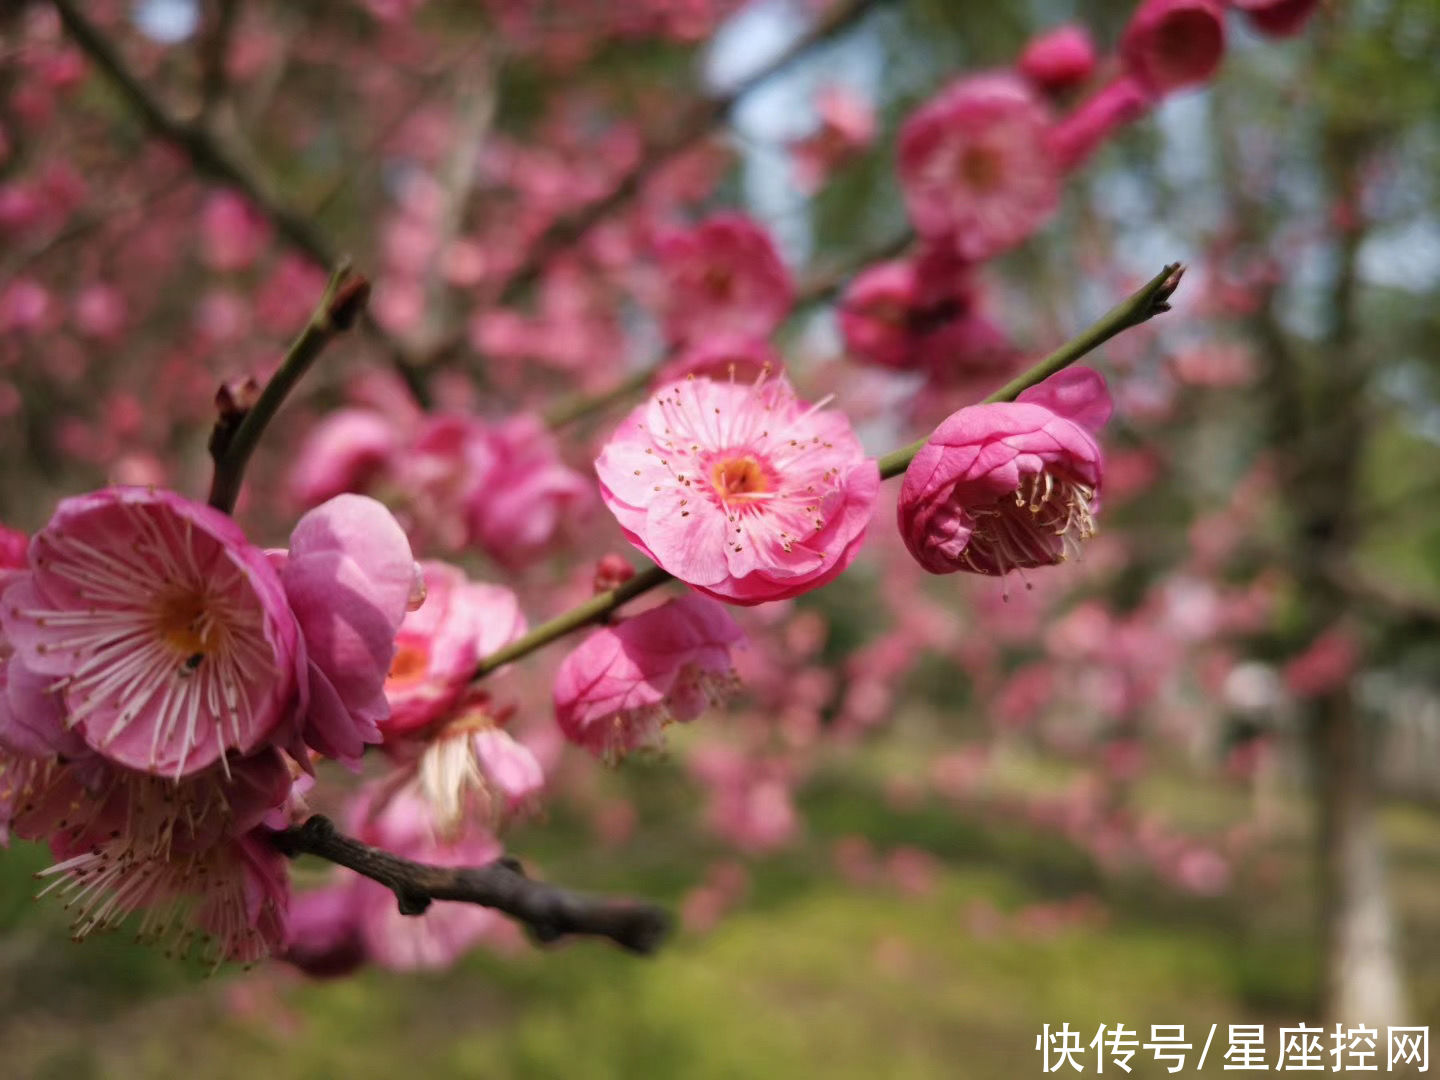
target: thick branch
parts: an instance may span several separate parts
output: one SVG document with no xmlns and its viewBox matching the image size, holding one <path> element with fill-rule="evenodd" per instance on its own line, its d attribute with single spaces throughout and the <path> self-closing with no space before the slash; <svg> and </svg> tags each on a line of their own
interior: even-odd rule
<svg viewBox="0 0 1440 1080">
<path fill-rule="evenodd" d="M 433 866 L 402 858 L 339 833 L 328 818 L 316 814 L 301 825 L 274 833 L 272 843 L 289 858 L 307 853 L 349 869 L 393 890 L 401 914 L 422 915 L 434 900 L 468 902 L 495 909 L 524 923 L 534 938 L 545 944 L 573 934 L 605 937 L 631 952 L 647 956 L 657 950 L 670 932 L 670 918 L 663 909 L 641 901 L 590 896 L 528 878 L 517 860 L 506 857 L 481 867 L 462 868 Z"/>
<path fill-rule="evenodd" d="M 638 162 L 607 194 L 550 226 L 529 249 L 524 259 L 502 286 L 498 302 L 503 305 L 517 300 L 538 278 L 556 255 L 574 245 L 602 220 L 639 194 L 648 180 L 670 162 L 708 137 L 712 130 L 727 119 L 738 102 L 754 89 L 817 47 L 847 31 L 882 0 L 847 0 L 836 5 L 776 58 L 725 93 L 696 103 L 667 133 L 648 142 Z"/>
<path fill-rule="evenodd" d="M 1073 363 L 1114 336 L 1169 310 L 1169 301 L 1184 274 L 1179 263 L 1167 265 L 1159 274 L 1081 333 L 983 400 L 987 403 L 1012 401 L 1023 391 Z M 672 579 L 672 575 L 652 563 L 619 587 L 601 594 L 535 627 L 530 632 L 480 662 L 471 679 L 476 680 L 586 625 L 603 621 L 626 602 Z M 903 473 L 926 440 L 922 440 L 879 459 L 881 477 L 888 479 Z"/>
<path fill-rule="evenodd" d="M 238 418 L 222 417 L 212 435 L 210 449 L 216 464 L 208 504 L 228 513 L 232 512 L 240 490 L 246 466 L 265 429 L 287 396 L 332 338 L 351 327 L 364 309 L 369 293 L 369 284 L 364 278 L 351 276 L 347 267 L 342 267 L 333 273 L 318 306 L 253 405 Z"/>
</svg>

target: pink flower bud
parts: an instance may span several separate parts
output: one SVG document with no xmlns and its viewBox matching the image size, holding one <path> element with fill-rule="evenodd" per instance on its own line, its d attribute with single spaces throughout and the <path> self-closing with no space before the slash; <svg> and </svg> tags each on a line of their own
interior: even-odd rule
<svg viewBox="0 0 1440 1080">
<path fill-rule="evenodd" d="M 1252 25 L 1263 34 L 1279 37 L 1297 34 L 1320 5 L 1320 0 L 1229 0 L 1235 8 L 1245 13 Z"/>
<path fill-rule="evenodd" d="M 1122 76 L 1098 90 L 1055 125 L 1049 136 L 1052 149 L 1060 168 L 1068 172 L 1080 166 L 1109 137 L 1122 126 L 1134 122 L 1150 108 L 1153 98 L 1136 78 Z"/>
<path fill-rule="evenodd" d="M 931 573 L 970 572 L 1000 577 L 1010 570 L 1057 564 L 1072 555 L 1094 532 L 1092 511 L 1099 492 L 1103 464 L 1093 431 L 1109 417 L 1109 399 L 1102 376 L 1087 368 L 1071 368 L 1027 391 L 1015 402 L 964 407 L 941 424 L 916 456 L 905 474 L 898 506 L 899 527 L 910 553 Z"/>
<path fill-rule="evenodd" d="M 767 231 L 751 219 L 738 213 L 717 214 L 688 231 L 670 233 L 658 241 L 657 252 L 665 282 L 665 329 L 673 342 L 693 342 L 718 333 L 761 339 L 768 337 L 791 311 L 794 284 Z"/>
<path fill-rule="evenodd" d="M 1019 72 L 1046 92 L 1062 91 L 1087 81 L 1093 72 L 1096 64 L 1096 50 L 1088 31 L 1082 25 L 1068 24 L 1032 39 L 1026 46 L 1018 62 Z"/>
<path fill-rule="evenodd" d="M 1157 96 L 1207 81 L 1219 67 L 1225 48 L 1224 12 L 1218 0 L 1143 0 L 1127 26 L 1120 44 L 1120 54 L 1130 72 Z"/>
</svg>

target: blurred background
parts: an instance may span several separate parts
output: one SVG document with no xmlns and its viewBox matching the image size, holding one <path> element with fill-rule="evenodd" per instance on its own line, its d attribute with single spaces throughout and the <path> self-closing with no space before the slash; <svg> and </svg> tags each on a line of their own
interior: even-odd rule
<svg viewBox="0 0 1440 1080">
<path fill-rule="evenodd" d="M 1100 68 L 1052 102 L 1062 116 L 1109 79 L 1133 0 L 859 0 L 331 0 L 73 0 L 89 37 L 35 0 L 0 8 L 0 520 L 33 531 L 64 495 L 119 481 L 204 493 L 217 385 L 272 370 L 342 252 L 374 281 L 373 324 L 330 351 L 266 437 L 239 515 L 257 542 L 281 542 L 303 503 L 293 473 L 318 422 L 342 407 L 413 424 L 417 386 L 433 411 L 545 417 L 565 461 L 582 474 L 665 354 L 653 242 L 666 229 L 723 209 L 745 211 L 768 230 L 797 281 L 800 300 L 775 342 L 803 397 L 833 394 L 875 454 L 902 445 L 1078 330 L 1171 260 L 1188 264 L 1174 310 L 1094 354 L 1115 395 L 1100 532 L 1079 562 L 1007 582 L 925 577 L 893 534 L 893 483 L 882 497 L 866 552 L 838 586 L 738 615 L 750 638 L 735 700 L 613 769 L 558 741 L 548 701 L 560 644 L 510 673 L 502 693 L 548 774 L 542 813 L 505 834 L 506 847 L 555 881 L 659 899 L 681 924 L 670 947 L 643 961 L 591 942 L 542 951 L 503 925 L 447 970 L 380 971 L 315 982 L 280 965 L 212 973 L 112 936 L 70 946 L 65 912 L 30 899 L 48 852 L 16 841 L 0 858 L 0 1073 L 20 1077 L 328 1077 L 1009 1076 L 1039 1073 L 1041 1027 L 1184 1024 L 1198 1047 L 1211 1023 L 1266 1023 L 1272 1063 L 1282 1024 L 1432 1024 L 1440 1019 L 1440 676 L 1440 6 L 1432 0 L 1335 1 L 1283 38 L 1230 10 L 1223 64 L 1210 80 L 1163 97 L 1067 176 L 1059 214 L 1024 244 L 983 266 L 973 303 L 986 322 L 985 353 L 942 371 L 892 371 L 858 361 L 840 328 L 836 301 L 856 272 L 900 251 L 909 239 L 893 153 L 898 124 L 959 75 L 1012 66 L 1032 37 L 1073 21 L 1094 37 Z M 630 550 L 602 508 L 576 518 L 520 563 L 416 527 L 415 546 L 519 590 L 532 623 L 588 595 L 599 555 Z M 316 789 L 320 809 L 354 783 L 337 770 Z M 423 524 L 404 490 L 375 492 Z M 325 880 L 323 866 L 299 865 L 298 885 Z"/>
</svg>

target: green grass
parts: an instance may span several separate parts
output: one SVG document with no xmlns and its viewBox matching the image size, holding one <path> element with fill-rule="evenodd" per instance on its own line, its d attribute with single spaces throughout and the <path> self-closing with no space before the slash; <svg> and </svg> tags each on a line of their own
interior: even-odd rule
<svg viewBox="0 0 1440 1080">
<path fill-rule="evenodd" d="M 206 977 L 118 938 L 70 945 L 60 912 L 26 899 L 41 854 L 20 845 L 0 859 L 0 1059 L 5 1077 L 140 1077 L 289 1078 L 499 1077 L 636 1078 L 1038 1076 L 1034 1041 L 1042 1023 L 1068 1021 L 1089 1037 L 1099 1024 L 1185 1023 L 1201 1038 L 1212 1024 L 1259 1020 L 1274 1028 L 1310 1016 L 1315 973 L 1300 835 L 1277 842 L 1278 875 L 1268 887 L 1245 882 L 1217 901 L 1180 897 L 1142 876 L 1103 878 L 1078 854 L 1050 836 L 964 818 L 935 802 L 895 811 L 860 777 L 824 774 L 808 789 L 806 842 L 790 854 L 756 861 L 747 903 L 707 936 L 683 934 L 657 958 L 642 961 L 590 942 L 508 956 L 477 952 L 451 972 L 409 977 L 374 970 L 343 982 L 307 983 L 276 968 Z M 639 834 L 621 852 L 599 852 L 565 813 L 515 839 L 517 849 L 538 852 L 551 873 L 587 887 L 621 888 L 674 901 L 702 874 L 709 843 L 693 835 L 666 770 L 656 770 Z M 1438 1015 L 1440 828 L 1433 813 L 1404 806 L 1387 819 L 1397 897 L 1403 910 L 1418 1017 Z M 880 849 L 903 843 L 924 847 L 942 861 L 939 885 L 922 899 L 840 883 L 829 867 L 829 844 L 849 832 L 863 834 Z M 1006 912 L 1083 893 L 1098 897 L 1107 917 L 1048 936 L 975 935 L 968 912 L 979 902 Z M 1222 811 L 1214 792 L 1194 813 L 1209 821 Z M 1153 798 L 1183 803 L 1183 789 L 1160 786 Z M 1137 1074 L 1163 1075 L 1147 1057 Z M 1220 1075 L 1217 1052 L 1205 1070 Z"/>
</svg>

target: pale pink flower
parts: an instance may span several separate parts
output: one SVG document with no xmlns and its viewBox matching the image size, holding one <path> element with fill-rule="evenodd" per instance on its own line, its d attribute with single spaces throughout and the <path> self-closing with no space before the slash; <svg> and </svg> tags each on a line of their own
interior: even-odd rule
<svg viewBox="0 0 1440 1080">
<path fill-rule="evenodd" d="M 1152 96 L 1134 76 L 1124 75 L 1103 86 L 1058 122 L 1050 132 L 1050 146 L 1060 168 L 1068 172 L 1082 165 L 1097 148 L 1121 127 L 1137 120 L 1152 106 Z"/>
<path fill-rule="evenodd" d="M 631 413 L 595 461 L 603 499 L 632 543 L 677 578 L 717 598 L 745 605 L 791 597 L 818 587 L 837 576 L 857 555 L 878 491 L 879 475 L 842 414 L 802 403 L 783 379 L 750 385 L 691 378 L 665 387 Z"/>
<path fill-rule="evenodd" d="M 743 639 L 743 634 L 721 605 L 697 595 L 688 595 L 593 632 L 563 660 L 554 678 L 554 698 L 557 722 L 568 739 L 611 761 L 638 747 L 658 745 L 663 728 L 670 723 L 691 721 L 736 684 L 729 650 Z"/>
<path fill-rule="evenodd" d="M 1158 96 L 1207 81 L 1219 67 L 1225 48 L 1224 12 L 1219 0 L 1143 0 L 1128 24 L 1120 43 L 1120 54 L 1129 71 Z"/>
<path fill-rule="evenodd" d="M 690 761 L 690 772 L 709 789 L 706 824 L 717 835 L 744 853 L 762 853 L 777 850 L 791 842 L 799 831 L 799 819 L 792 797 L 793 777 L 783 762 L 751 759 L 728 747 L 710 746 L 696 751 Z"/>
<path fill-rule="evenodd" d="M 127 318 L 127 307 L 125 299 L 118 289 L 108 284 L 96 283 L 88 286 L 79 292 L 75 298 L 73 315 L 76 327 L 82 335 L 100 341 L 112 342 L 119 338 L 125 330 Z"/>
<path fill-rule="evenodd" d="M 908 214 L 922 238 L 951 245 L 958 256 L 971 261 L 982 260 L 1021 243 L 1049 219 L 1058 204 L 1059 170 L 1048 145 L 1049 110 L 1024 81 L 1005 72 L 966 77 L 950 85 L 908 117 L 900 131 L 898 169 Z"/>
<path fill-rule="evenodd" d="M 383 687 L 391 709 L 382 726 L 387 739 L 414 733 L 444 718 L 455 708 L 470 681 L 479 660 L 525 633 L 526 622 L 514 592 L 502 586 L 470 581 L 461 569 L 435 560 L 422 563 L 426 595 L 423 605 L 406 615 L 395 638 L 395 652 Z"/>
<path fill-rule="evenodd" d="M 289 877 L 285 858 L 268 842 L 266 828 L 282 826 L 293 778 L 280 753 L 270 748 L 251 758 L 236 759 L 178 782 L 110 767 L 94 757 L 68 765 L 0 760 L 0 786 L 19 790 L 10 823 L 18 836 L 48 843 L 58 862 L 40 875 L 54 880 L 41 893 L 57 891 L 75 915 L 75 937 L 115 927 L 133 913 L 144 912 L 136 931 L 141 939 L 189 952 L 198 942 L 207 960 L 251 963 L 274 953 L 284 943 Z"/>
<path fill-rule="evenodd" d="M 1172 364 L 1177 378 L 1188 385 L 1217 388 L 1241 387 L 1252 383 L 1256 376 L 1255 356 L 1250 347 L 1238 342 L 1203 342 L 1176 351 L 1172 358 Z"/>
<path fill-rule="evenodd" d="M 328 415 L 312 428 L 297 452 L 289 479 L 292 496 L 302 506 L 314 506 L 342 493 L 364 491 L 386 466 L 399 446 L 399 433 L 389 419 L 370 409 L 340 409 Z"/>
<path fill-rule="evenodd" d="M 1244 13 L 1257 30 L 1267 35 L 1281 37 L 1298 33 L 1319 7 L 1321 0 L 1230 0 L 1232 6 Z"/>
<path fill-rule="evenodd" d="M 1092 515 L 1101 480 L 1101 456 L 1094 434 L 1109 417 L 1110 403 L 1102 376 L 1089 368 L 1070 368 L 1023 393 L 1015 403 L 975 405 L 959 410 L 939 426 L 906 470 L 898 505 L 900 532 L 914 558 L 931 573 L 969 572 L 1000 576 L 1010 570 L 1057 564 L 1070 556 L 1095 531 Z"/>
<path fill-rule="evenodd" d="M 764 339 L 770 335 L 788 315 L 794 299 L 794 284 L 766 229 L 738 212 L 715 215 L 689 230 L 669 233 L 657 242 L 657 252 L 665 285 L 665 329 L 673 342 L 697 341 L 718 333 Z"/>
<path fill-rule="evenodd" d="M 346 493 L 303 515 L 291 535 L 289 552 L 271 555 L 280 567 L 286 598 L 303 635 L 308 701 L 303 713 L 301 733 L 306 744 L 323 754 L 349 764 L 357 764 L 365 745 L 381 741 L 380 726 L 390 715 L 384 685 L 394 657 L 396 634 L 406 613 L 424 600 L 424 583 L 403 531 L 387 509 L 371 498 Z"/>
<path fill-rule="evenodd" d="M 200 225 L 202 252 L 207 265 L 216 270 L 225 271 L 242 270 L 253 264 L 269 240 L 269 225 L 262 213 L 240 194 L 229 190 L 217 190 L 207 198 L 202 208 Z"/>
<path fill-rule="evenodd" d="M 112 488 L 64 500 L 30 545 L 30 571 L 6 588 L 0 619 L 16 653 L 10 672 L 11 688 L 33 682 L 16 676 L 16 663 L 48 681 L 48 689 L 63 703 L 66 725 L 101 755 L 133 769 L 184 776 L 216 763 L 228 749 L 248 753 L 266 742 L 289 713 L 299 692 L 295 671 L 304 651 L 280 578 L 229 516 L 169 492 L 138 488 Z"/>
<path fill-rule="evenodd" d="M 593 491 L 588 481 L 562 461 L 554 435 L 539 416 L 522 412 L 488 428 L 483 441 L 472 447 L 469 457 L 472 487 L 466 502 L 470 540 L 503 566 L 516 569 L 538 558 L 593 507 Z"/>
<path fill-rule="evenodd" d="M 456 836 L 467 822 L 479 824 L 493 832 L 517 815 L 527 812 L 537 803 L 546 777 L 533 752 L 501 727 L 488 708 L 488 702 L 482 700 L 467 708 L 426 744 L 417 766 L 418 789 L 430 805 L 438 835 Z"/>
<path fill-rule="evenodd" d="M 1043 90 L 1051 93 L 1067 90 L 1085 82 L 1094 71 L 1097 59 L 1095 46 L 1088 31 L 1079 24 L 1067 24 L 1028 41 L 1019 59 L 1017 66 L 1020 73 Z"/>
</svg>

